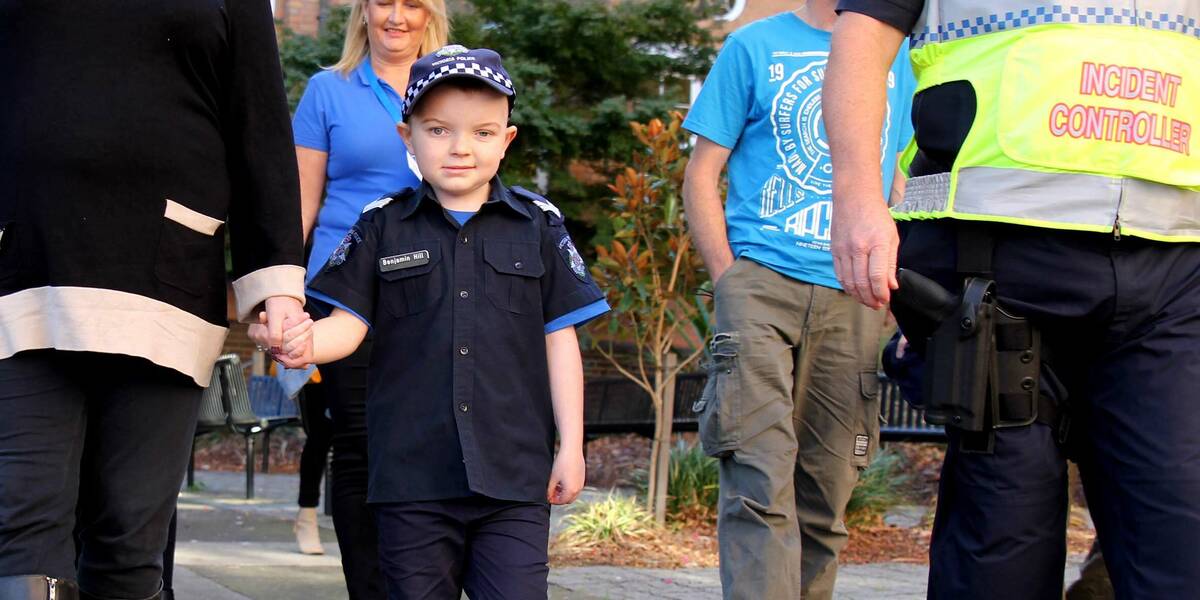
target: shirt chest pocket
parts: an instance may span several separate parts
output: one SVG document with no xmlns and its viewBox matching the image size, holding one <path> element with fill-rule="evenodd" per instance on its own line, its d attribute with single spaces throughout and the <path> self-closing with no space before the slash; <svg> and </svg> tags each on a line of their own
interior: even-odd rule
<svg viewBox="0 0 1200 600">
<path fill-rule="evenodd" d="M 519 314 L 528 314 L 540 312 L 541 299 L 539 278 L 544 274 L 544 266 L 542 262 L 538 243 L 533 241 L 484 240 L 484 260 L 487 265 L 484 269 L 486 293 L 489 299 L 497 308 Z"/>
<path fill-rule="evenodd" d="M 378 254 L 376 268 L 380 281 L 380 297 L 387 310 L 395 317 L 402 317 L 422 312 L 436 305 L 444 293 L 445 281 L 443 272 L 440 266 L 441 258 L 440 245 L 436 240 L 401 245 L 389 246 Z"/>
</svg>

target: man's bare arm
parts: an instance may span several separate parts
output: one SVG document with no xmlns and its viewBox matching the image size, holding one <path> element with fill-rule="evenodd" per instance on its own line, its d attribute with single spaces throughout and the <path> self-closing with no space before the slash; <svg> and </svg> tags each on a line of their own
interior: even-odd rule
<svg viewBox="0 0 1200 600">
<path fill-rule="evenodd" d="M 880 139 L 886 100 L 887 75 L 905 33 L 861 13 L 842 12 L 834 27 L 830 59 L 823 90 L 823 111 L 831 149 L 834 178 L 832 228 L 832 250 L 837 278 L 847 292 L 868 307 L 880 308 L 890 300 L 890 290 L 897 288 L 895 273 L 898 235 L 883 198 L 880 162 Z"/>
<path fill-rule="evenodd" d="M 714 284 L 735 261 L 728 238 L 723 205 L 719 190 L 721 173 L 730 155 L 730 150 L 702 136 L 697 136 L 697 144 L 686 168 L 683 189 L 684 204 L 690 233 Z"/>
</svg>

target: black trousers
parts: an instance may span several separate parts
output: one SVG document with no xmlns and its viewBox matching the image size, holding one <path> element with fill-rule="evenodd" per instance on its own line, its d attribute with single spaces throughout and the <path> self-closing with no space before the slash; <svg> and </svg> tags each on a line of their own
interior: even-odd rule
<svg viewBox="0 0 1200 600">
<path fill-rule="evenodd" d="M 367 505 L 368 471 L 366 393 L 372 340 L 369 334 L 358 349 L 345 359 L 320 366 L 326 402 L 332 417 L 332 497 L 326 500 L 331 503 L 332 514 L 350 600 L 384 600 L 386 596 L 385 582 L 379 566 L 378 531 L 374 514 Z M 327 316 L 333 310 L 328 304 L 310 300 L 306 308 L 314 320 Z"/>
<path fill-rule="evenodd" d="M 331 445 L 333 423 L 326 415 L 327 405 L 325 398 L 326 385 L 322 379 L 322 383 L 312 383 L 305 385 L 300 396 L 300 407 L 306 438 L 300 459 L 298 505 L 303 508 L 314 508 L 318 506 L 320 497 L 320 485 Z"/>
<path fill-rule="evenodd" d="M 1044 347 L 1051 353 L 1044 369 L 1063 385 L 1042 387 L 1044 392 L 1069 403 L 1071 414 L 1070 456 L 1078 462 L 1090 508 L 1117 598 L 1191 598 L 1200 585 L 1200 391 L 1200 244 L 1171 244 L 1107 235 L 1011 226 L 997 227 L 993 265 L 1000 307 L 1031 320 L 1042 330 Z M 939 497 L 931 544 L 929 598 L 1061 600 L 1068 502 L 1065 454 L 1050 427 L 1037 423 L 1030 426 L 997 431 L 992 454 L 962 453 L 953 430 L 939 486 Z M 899 264 L 933 278 L 949 288 L 960 289 L 955 272 L 956 229 L 951 221 L 912 222 L 903 227 Z"/>
<path fill-rule="evenodd" d="M 390 600 L 459 600 L 464 590 L 472 600 L 526 600 L 547 598 L 548 589 L 548 543 L 550 507 L 546 502 L 517 502 L 475 496 L 459 499 L 381 504 L 375 505 L 380 527 L 380 549 Z"/>
<path fill-rule="evenodd" d="M 93 353 L 40 350 L 21 353 L 0 361 L 0 502 L 0 576 L 36 574 L 78 581 L 82 590 L 99 598 L 140 599 L 156 594 L 162 584 L 163 556 L 176 499 L 185 472 L 202 391 L 191 379 L 138 358 Z"/>
</svg>

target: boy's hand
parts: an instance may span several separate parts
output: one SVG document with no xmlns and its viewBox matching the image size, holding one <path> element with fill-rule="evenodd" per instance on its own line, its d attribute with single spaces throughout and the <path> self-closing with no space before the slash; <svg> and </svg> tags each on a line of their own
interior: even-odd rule
<svg viewBox="0 0 1200 600">
<path fill-rule="evenodd" d="M 313 329 L 314 323 L 310 317 L 305 320 L 286 329 L 283 333 L 284 344 L 282 350 L 274 356 L 280 363 L 289 368 L 302 368 L 312 363 L 314 358 Z"/>
<path fill-rule="evenodd" d="M 573 452 L 561 449 L 555 458 L 547 491 L 547 499 L 551 504 L 560 505 L 569 504 L 575 500 L 584 486 L 586 471 L 586 464 L 581 450 Z"/>
<path fill-rule="evenodd" d="M 273 360 L 287 368 L 303 368 L 312 362 L 313 355 L 311 342 L 313 322 L 307 313 L 302 314 L 304 321 L 294 324 L 285 320 L 283 335 L 284 347 L 271 347 L 267 313 L 260 311 L 258 324 L 252 324 L 248 330 L 248 335 L 255 343 L 258 349 L 269 353 Z"/>
</svg>

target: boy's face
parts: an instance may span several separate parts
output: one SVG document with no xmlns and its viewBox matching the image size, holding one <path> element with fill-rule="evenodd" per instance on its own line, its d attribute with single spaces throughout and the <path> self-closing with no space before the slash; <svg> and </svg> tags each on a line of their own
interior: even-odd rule
<svg viewBox="0 0 1200 600">
<path fill-rule="evenodd" d="M 450 85 L 442 85 L 427 91 L 409 121 L 400 125 L 400 132 L 415 159 L 423 177 L 437 193 L 440 201 L 456 200 L 485 201 L 489 190 L 489 182 L 495 175 L 509 145 L 516 135 L 516 128 L 507 124 L 509 100 L 501 94 L 483 90 L 463 90 Z"/>
</svg>

